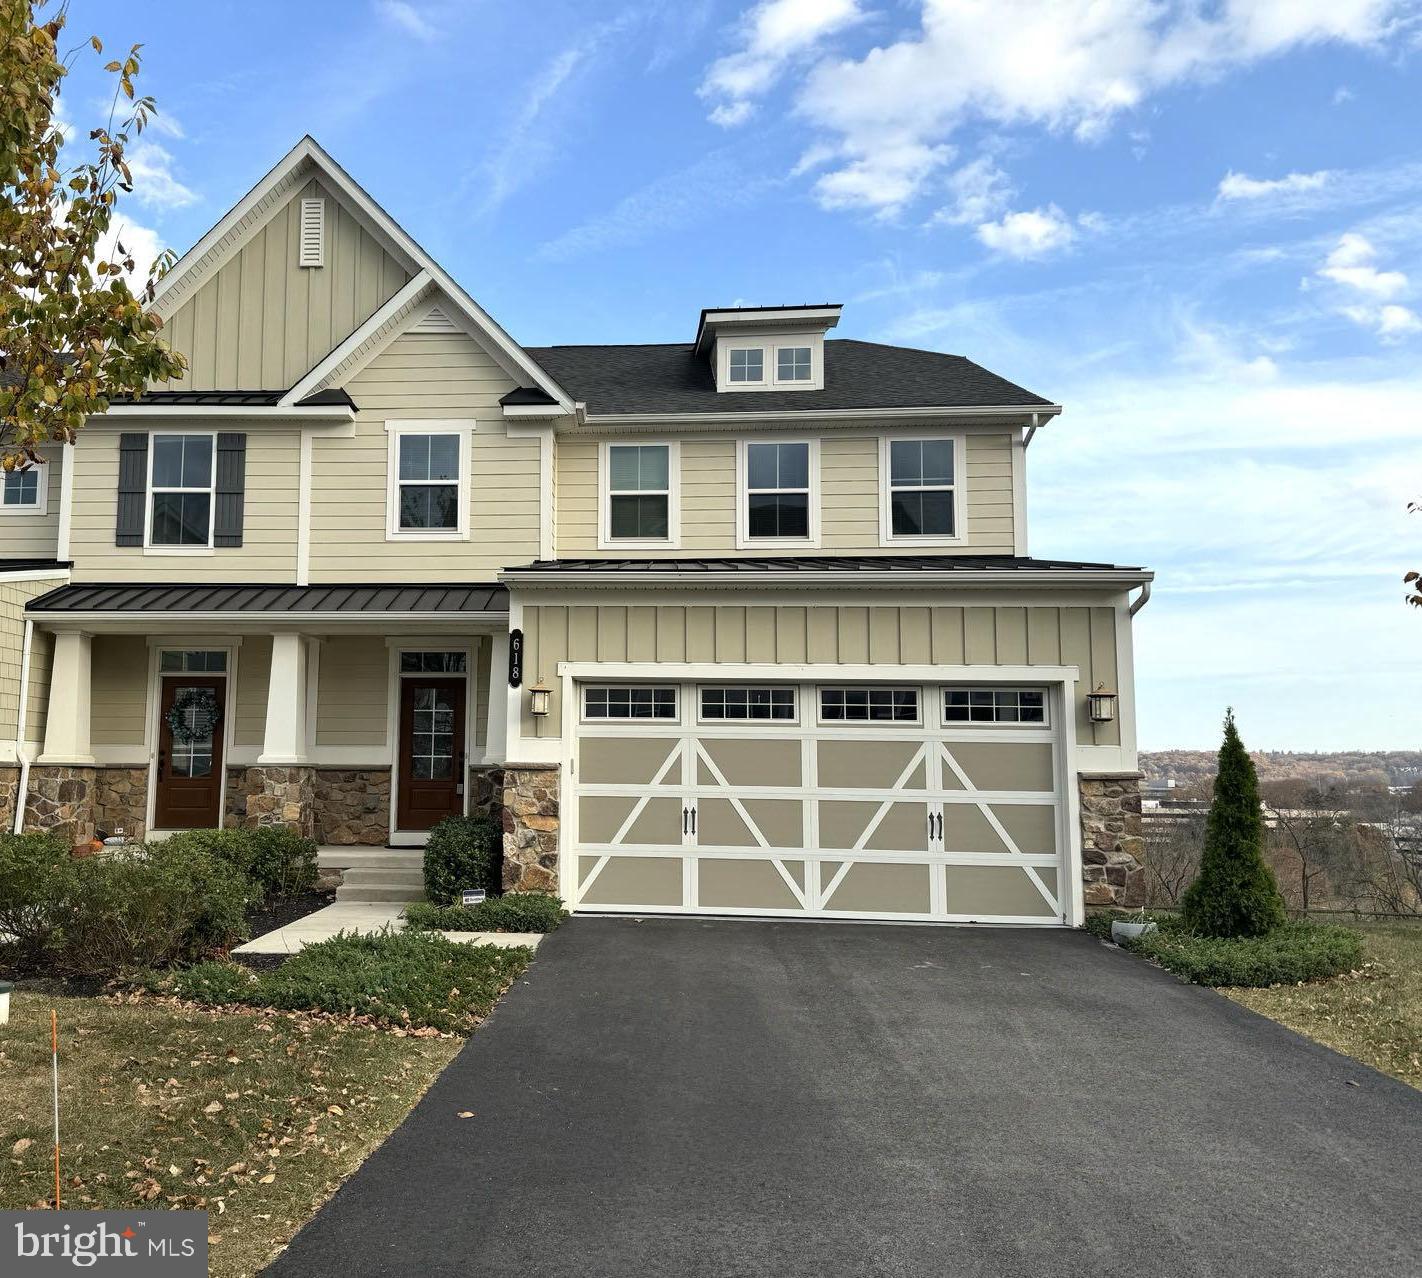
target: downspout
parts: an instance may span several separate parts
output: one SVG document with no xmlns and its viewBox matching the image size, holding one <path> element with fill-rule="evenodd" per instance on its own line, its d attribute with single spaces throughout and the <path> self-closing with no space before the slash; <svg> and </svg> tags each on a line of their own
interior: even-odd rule
<svg viewBox="0 0 1422 1278">
<path fill-rule="evenodd" d="M 1151 585 L 1148 581 L 1141 584 L 1141 590 L 1139 595 L 1131 604 L 1129 610 L 1129 614 L 1132 618 L 1144 607 L 1151 597 Z"/>
<path fill-rule="evenodd" d="M 23 634 L 15 750 L 20 769 L 16 795 L 12 832 L 17 835 L 23 833 L 24 814 L 27 800 L 27 789 L 31 762 L 25 750 L 25 735 L 29 686 L 29 675 L 34 622 L 31 618 L 25 618 Z"/>
<path fill-rule="evenodd" d="M 1023 441 L 1024 452 L 1029 445 L 1039 427 L 1039 414 L 1034 411 L 1031 415 L 1031 423 L 1027 431 Z"/>
</svg>

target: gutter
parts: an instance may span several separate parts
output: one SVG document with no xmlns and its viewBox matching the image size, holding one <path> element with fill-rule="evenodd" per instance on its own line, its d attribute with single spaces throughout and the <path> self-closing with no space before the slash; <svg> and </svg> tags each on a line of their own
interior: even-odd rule
<svg viewBox="0 0 1422 1278">
<path fill-rule="evenodd" d="M 31 762 L 25 749 L 25 732 L 28 708 L 29 678 L 34 621 L 27 617 L 24 623 L 18 705 L 18 714 L 15 744 L 16 757 L 20 765 L 20 773 L 17 788 L 12 832 L 17 835 L 23 833 L 24 816 L 27 802 L 27 791 Z"/>
<path fill-rule="evenodd" d="M 666 571 L 644 572 L 613 571 L 503 572 L 498 578 L 502 583 L 526 589 L 541 586 L 549 588 L 622 586 L 628 588 L 671 585 L 692 589 L 702 586 L 740 586 L 745 588 L 796 586 L 812 589 L 829 585 L 877 588 L 951 584 L 967 588 L 1008 585 L 1081 587 L 1114 586 L 1121 587 L 1146 586 L 1154 575 L 1146 570 L 1025 571 L 1021 570 L 994 571 L 934 570 L 913 569 L 872 573 L 864 571 L 797 570 L 757 572 L 735 571 Z"/>
<path fill-rule="evenodd" d="M 760 421 L 815 421 L 845 419 L 887 420 L 925 418 L 968 418 L 1029 417 L 1034 421 L 1059 415 L 1063 410 L 1060 404 L 1013 406 L 931 406 L 904 408 L 807 409 L 803 410 L 672 413 L 621 413 L 607 414 L 587 413 L 584 419 L 588 427 L 642 424 L 745 424 Z"/>
<path fill-rule="evenodd" d="M 1129 609 L 1129 614 L 1132 618 L 1144 607 L 1151 597 L 1151 578 L 1141 582 L 1141 592 Z"/>
</svg>

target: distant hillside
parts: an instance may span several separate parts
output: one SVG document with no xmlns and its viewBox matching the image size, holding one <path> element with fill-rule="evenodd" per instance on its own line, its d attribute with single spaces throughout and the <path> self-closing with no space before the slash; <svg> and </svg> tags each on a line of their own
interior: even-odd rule
<svg viewBox="0 0 1422 1278">
<path fill-rule="evenodd" d="M 1410 786 L 1422 781 L 1422 751 L 1403 751 L 1308 753 L 1266 751 L 1253 754 L 1261 781 L 1297 779 L 1325 788 L 1347 785 L 1375 785 Z M 1140 753 L 1141 769 L 1148 781 L 1174 780 L 1181 786 L 1213 777 L 1216 767 L 1216 753 L 1212 751 L 1188 750 L 1166 750 Z"/>
</svg>

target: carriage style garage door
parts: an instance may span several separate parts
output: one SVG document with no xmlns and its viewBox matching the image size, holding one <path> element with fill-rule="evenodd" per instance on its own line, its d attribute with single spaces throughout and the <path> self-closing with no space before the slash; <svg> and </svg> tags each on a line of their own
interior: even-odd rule
<svg viewBox="0 0 1422 1278">
<path fill-rule="evenodd" d="M 1067 911 L 1064 764 L 1053 692 L 1045 687 L 941 684 L 583 683 L 578 688 L 579 727 L 573 767 L 572 898 L 581 910 L 1061 924 Z"/>
</svg>

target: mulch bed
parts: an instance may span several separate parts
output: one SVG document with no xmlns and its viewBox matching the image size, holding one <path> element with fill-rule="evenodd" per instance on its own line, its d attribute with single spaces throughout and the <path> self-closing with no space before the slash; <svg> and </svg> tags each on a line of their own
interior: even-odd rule
<svg viewBox="0 0 1422 1278">
<path fill-rule="evenodd" d="M 280 900 L 249 912 L 246 917 L 250 935 L 254 938 L 284 926 L 334 903 L 335 892 L 313 892 L 296 897 Z"/>
</svg>

